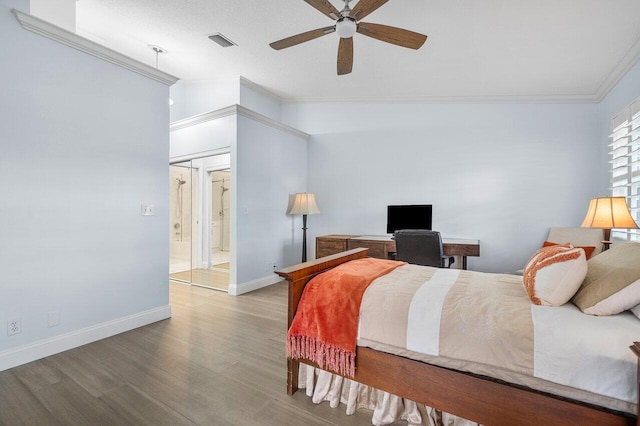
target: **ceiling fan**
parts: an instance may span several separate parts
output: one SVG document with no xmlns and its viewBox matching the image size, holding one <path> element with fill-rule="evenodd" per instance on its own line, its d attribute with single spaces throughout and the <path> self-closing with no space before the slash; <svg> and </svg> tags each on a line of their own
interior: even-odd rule
<svg viewBox="0 0 640 426">
<path fill-rule="evenodd" d="M 378 24 L 363 22 L 359 21 L 376 10 L 389 0 L 360 0 L 352 10 L 349 5 L 350 0 L 344 0 L 345 6 L 342 11 L 338 11 L 328 0 L 304 0 L 309 4 L 330 18 L 336 21 L 334 25 L 298 34 L 269 44 L 273 49 L 279 50 L 299 44 L 335 32 L 340 36 L 337 63 L 337 75 L 343 75 L 351 72 L 353 63 L 353 35 L 357 32 L 363 35 L 400 46 L 415 49 L 419 49 L 427 39 L 426 35 L 395 27 Z"/>
</svg>

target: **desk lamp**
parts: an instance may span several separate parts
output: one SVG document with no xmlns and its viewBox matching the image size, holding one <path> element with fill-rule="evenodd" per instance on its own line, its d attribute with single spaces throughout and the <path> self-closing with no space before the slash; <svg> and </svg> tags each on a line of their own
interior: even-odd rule
<svg viewBox="0 0 640 426">
<path fill-rule="evenodd" d="M 591 198 L 588 210 L 581 227 L 604 229 L 603 251 L 607 250 L 611 243 L 611 228 L 633 229 L 637 229 L 638 226 L 630 214 L 625 197 L 601 197 L 592 199 Z"/>
<path fill-rule="evenodd" d="M 315 201 L 315 195 L 312 193 L 296 193 L 293 205 L 287 213 L 293 215 L 303 215 L 303 225 L 302 262 L 307 262 L 307 246 L 306 242 L 307 220 L 307 215 L 320 213 Z"/>
</svg>

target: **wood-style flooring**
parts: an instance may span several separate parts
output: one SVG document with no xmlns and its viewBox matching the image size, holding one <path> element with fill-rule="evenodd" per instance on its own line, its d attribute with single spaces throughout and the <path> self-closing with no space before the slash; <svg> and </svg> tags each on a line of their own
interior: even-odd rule
<svg viewBox="0 0 640 426">
<path fill-rule="evenodd" d="M 300 391 L 292 397 L 286 395 L 284 342 L 286 333 L 287 285 L 281 283 L 238 297 L 193 286 L 170 283 L 170 296 L 173 318 L 153 324 L 28 364 L 0 372 L 0 425 L 7 425 L 346 425 L 371 425 L 371 412 L 359 411 L 353 416 L 346 416 L 344 405 L 332 410 L 326 402 L 316 406 Z"/>
<path fill-rule="evenodd" d="M 214 268 L 223 269 L 229 270 L 230 268 L 230 263 L 228 262 L 224 263 L 217 264 L 213 266 Z"/>
<path fill-rule="evenodd" d="M 170 278 L 180 280 L 221 290 L 228 291 L 229 285 L 229 268 L 218 268 L 217 266 L 213 269 L 194 269 L 190 271 L 186 271 L 170 274 Z"/>
</svg>

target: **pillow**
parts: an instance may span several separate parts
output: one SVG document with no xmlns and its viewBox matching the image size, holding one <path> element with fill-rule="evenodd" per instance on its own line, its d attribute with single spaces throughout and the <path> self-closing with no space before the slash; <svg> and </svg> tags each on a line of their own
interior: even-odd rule
<svg viewBox="0 0 640 426">
<path fill-rule="evenodd" d="M 630 309 L 631 313 L 633 313 L 636 317 L 640 319 L 640 305 L 636 305 L 636 306 Z"/>
<path fill-rule="evenodd" d="M 528 262 L 524 269 L 523 276 L 523 283 L 531 302 L 537 305 L 552 306 L 561 306 L 570 300 L 578 289 L 583 281 L 587 272 L 587 264 L 585 252 L 582 248 L 574 248 L 569 244 L 544 247 L 536 252 Z"/>
<path fill-rule="evenodd" d="M 588 261 L 588 271 L 585 279 L 580 288 L 571 301 L 586 314 L 595 315 L 613 315 L 634 307 L 640 303 L 640 243 L 630 242 L 613 247 Z"/>
<path fill-rule="evenodd" d="M 589 260 L 594 252 L 596 247 L 594 246 L 573 246 L 577 248 L 581 248 L 585 251 L 586 259 Z M 543 244 L 543 247 L 554 246 L 552 245 L 557 245 L 560 243 L 557 243 L 549 241 L 545 241 Z"/>
</svg>

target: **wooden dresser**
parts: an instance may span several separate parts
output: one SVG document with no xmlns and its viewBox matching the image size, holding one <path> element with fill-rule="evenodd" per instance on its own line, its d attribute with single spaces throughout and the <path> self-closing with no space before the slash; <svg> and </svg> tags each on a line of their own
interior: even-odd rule
<svg viewBox="0 0 640 426">
<path fill-rule="evenodd" d="M 315 255 L 316 259 L 348 250 L 348 240 L 352 238 L 357 237 L 357 235 L 344 235 L 329 235 L 321 236 L 316 238 L 316 253 Z"/>
<path fill-rule="evenodd" d="M 355 235 L 334 234 L 316 237 L 316 259 L 322 257 L 357 248 L 368 248 L 370 257 L 386 259 L 394 259 L 396 250 L 395 241 L 388 236 L 367 236 Z M 467 269 L 467 256 L 480 256 L 480 245 L 478 240 L 443 238 L 443 250 L 445 255 L 456 256 L 461 256 L 463 269 Z"/>
<path fill-rule="evenodd" d="M 395 250 L 395 242 L 384 236 L 376 237 L 378 236 L 341 235 L 330 235 L 320 236 L 316 238 L 316 259 L 322 257 L 357 248 L 368 248 L 370 257 L 386 259 L 394 258 Z"/>
</svg>

